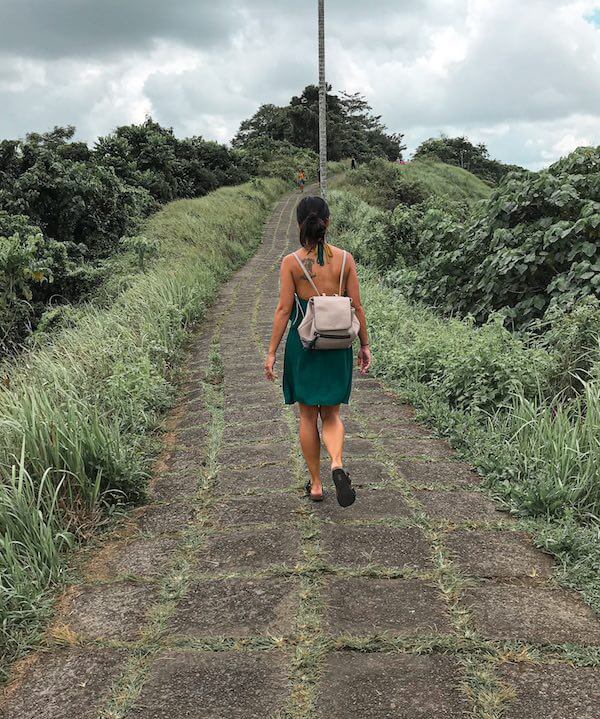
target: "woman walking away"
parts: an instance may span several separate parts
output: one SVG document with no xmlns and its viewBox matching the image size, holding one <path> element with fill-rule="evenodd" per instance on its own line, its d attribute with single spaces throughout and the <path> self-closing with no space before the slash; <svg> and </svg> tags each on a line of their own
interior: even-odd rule
<svg viewBox="0 0 600 719">
<path fill-rule="evenodd" d="M 275 313 L 271 340 L 264 366 L 266 378 L 273 382 L 276 353 L 289 320 L 291 324 L 285 348 L 283 390 L 286 404 L 300 403 L 300 442 L 310 477 L 307 492 L 313 501 L 322 501 L 323 489 L 320 477 L 320 454 L 321 440 L 317 423 L 320 415 L 322 422 L 322 439 L 330 456 L 332 475 L 338 501 L 343 507 L 354 503 L 355 493 L 348 475 L 343 468 L 344 426 L 340 417 L 340 404 L 349 404 L 352 382 L 352 348 L 348 346 L 341 349 L 306 349 L 297 330 L 307 312 L 311 298 L 324 295 L 349 297 L 360 325 L 359 336 L 361 345 L 357 360 L 362 375 L 368 371 L 371 361 L 365 314 L 361 304 L 359 286 L 355 263 L 352 255 L 326 242 L 326 232 L 329 224 L 330 212 L 327 204 L 321 197 L 305 197 L 297 206 L 297 218 L 300 230 L 300 249 L 284 258 L 281 265 L 279 302 Z"/>
</svg>

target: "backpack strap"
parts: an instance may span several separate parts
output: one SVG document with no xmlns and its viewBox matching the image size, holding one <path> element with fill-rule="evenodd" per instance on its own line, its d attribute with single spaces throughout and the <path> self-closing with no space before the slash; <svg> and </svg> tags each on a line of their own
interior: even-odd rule
<svg viewBox="0 0 600 719">
<path fill-rule="evenodd" d="M 292 253 L 298 264 L 302 270 L 306 278 L 310 283 L 314 289 L 318 296 L 321 294 L 315 284 L 313 280 L 300 259 L 296 253 Z"/>
<path fill-rule="evenodd" d="M 302 307 L 297 294 L 295 292 L 294 294 L 295 303 L 296 307 L 296 311 L 294 316 L 294 320 L 292 321 L 292 325 L 295 325 L 299 315 L 300 314 L 304 320 L 305 314 L 305 313 Z"/>
<path fill-rule="evenodd" d="M 342 266 L 341 270 L 339 284 L 339 296 L 342 296 L 342 289 L 345 271 L 347 259 L 347 253 L 344 249 L 343 256 Z"/>
</svg>

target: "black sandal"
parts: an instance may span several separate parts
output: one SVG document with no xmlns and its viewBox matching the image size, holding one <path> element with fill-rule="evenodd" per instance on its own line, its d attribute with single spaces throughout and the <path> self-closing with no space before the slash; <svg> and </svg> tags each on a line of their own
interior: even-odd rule
<svg viewBox="0 0 600 719">
<path fill-rule="evenodd" d="M 311 501 L 316 502 L 322 502 L 324 499 L 324 490 L 322 493 L 320 497 L 313 497 L 311 490 L 312 488 L 311 483 L 310 481 L 306 483 L 305 488 L 306 495 Z"/>
<path fill-rule="evenodd" d="M 332 476 L 336 489 L 336 495 L 338 503 L 343 507 L 347 507 L 353 504 L 356 498 L 356 493 L 354 489 L 351 485 L 351 481 L 348 474 L 343 469 L 339 468 L 332 471 Z"/>
</svg>

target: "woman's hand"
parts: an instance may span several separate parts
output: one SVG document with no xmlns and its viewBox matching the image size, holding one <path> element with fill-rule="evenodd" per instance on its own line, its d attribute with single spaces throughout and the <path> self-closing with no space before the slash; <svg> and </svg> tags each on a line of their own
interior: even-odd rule
<svg viewBox="0 0 600 719">
<path fill-rule="evenodd" d="M 371 365 L 371 360 L 372 360 L 370 348 L 368 345 L 363 345 L 360 349 L 358 353 L 358 364 L 360 371 L 360 375 L 365 375 L 369 369 Z"/>
<path fill-rule="evenodd" d="M 264 370 L 266 379 L 270 381 L 274 381 L 276 377 L 274 371 L 274 367 L 276 360 L 276 354 L 271 352 L 267 356 L 267 357 L 264 363 Z"/>
</svg>

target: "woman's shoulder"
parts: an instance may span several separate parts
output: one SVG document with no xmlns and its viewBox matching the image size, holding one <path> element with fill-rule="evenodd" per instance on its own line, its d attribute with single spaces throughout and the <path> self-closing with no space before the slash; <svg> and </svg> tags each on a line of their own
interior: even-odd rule
<svg viewBox="0 0 600 719">
<path fill-rule="evenodd" d="M 342 256 L 342 255 L 345 251 L 348 259 L 353 259 L 353 255 L 348 251 L 338 247 L 329 243 L 328 244 L 333 253 L 333 256 Z"/>
<path fill-rule="evenodd" d="M 294 258 L 295 251 L 284 256 L 281 261 L 281 267 L 291 269 L 293 272 L 293 269 L 298 267 L 297 259 L 298 255 Z"/>
</svg>

